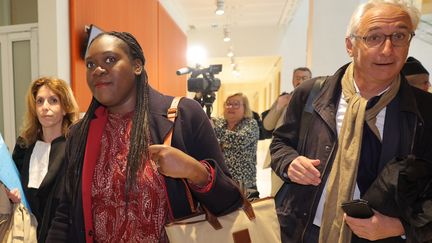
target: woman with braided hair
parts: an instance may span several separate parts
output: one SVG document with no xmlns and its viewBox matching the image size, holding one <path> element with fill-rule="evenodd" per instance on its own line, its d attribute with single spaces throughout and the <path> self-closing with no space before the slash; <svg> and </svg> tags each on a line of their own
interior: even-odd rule
<svg viewBox="0 0 432 243">
<path fill-rule="evenodd" d="M 150 87 L 144 66 L 145 60 L 142 49 L 137 41 L 131 34 L 123 32 L 106 32 L 98 35 L 90 44 L 85 60 L 87 71 L 87 83 L 93 95 L 93 99 L 83 119 L 72 128 L 66 146 L 65 191 L 48 235 L 48 242 L 169 242 L 163 226 L 171 220 L 190 215 L 198 202 L 218 216 L 236 209 L 241 205 L 241 195 L 233 183 L 225 164 L 216 138 L 207 117 L 198 103 L 185 97 L 178 105 L 178 114 L 174 124 L 167 118 L 167 111 L 174 98 L 160 93 Z M 173 127 L 171 146 L 160 144 Z M 190 190 L 193 198 L 193 204 L 188 200 L 186 190 Z"/>
</svg>

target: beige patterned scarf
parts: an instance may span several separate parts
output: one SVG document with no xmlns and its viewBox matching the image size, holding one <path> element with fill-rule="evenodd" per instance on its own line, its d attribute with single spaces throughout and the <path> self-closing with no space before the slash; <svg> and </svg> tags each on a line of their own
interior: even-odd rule
<svg viewBox="0 0 432 243">
<path fill-rule="evenodd" d="M 353 62 L 348 67 L 342 79 L 342 90 L 344 98 L 348 105 L 342 124 L 338 140 L 338 148 L 336 154 L 328 180 L 326 199 L 324 206 L 319 239 L 319 243 L 345 243 L 351 241 L 351 231 L 347 225 L 343 221 L 343 212 L 340 206 L 342 202 L 347 201 L 352 199 L 356 183 L 357 171 L 360 155 L 364 122 L 365 120 L 376 136 L 381 139 L 376 123 L 376 116 L 396 95 L 399 89 L 400 83 L 400 75 L 391 83 L 389 88 L 372 108 L 366 110 L 367 100 L 356 93 L 354 84 L 353 67 Z"/>
</svg>

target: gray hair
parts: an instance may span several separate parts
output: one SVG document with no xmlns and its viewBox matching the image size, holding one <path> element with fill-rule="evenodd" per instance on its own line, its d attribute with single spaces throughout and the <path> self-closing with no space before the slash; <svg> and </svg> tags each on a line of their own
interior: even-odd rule
<svg viewBox="0 0 432 243">
<path fill-rule="evenodd" d="M 392 5 L 400 8 L 410 16 L 411 22 L 414 30 L 417 28 L 419 21 L 421 15 L 419 10 L 413 5 L 412 0 L 370 0 L 365 3 L 359 5 L 352 15 L 350 22 L 347 28 L 346 36 L 348 37 L 356 32 L 358 28 L 360 20 L 367 11 L 375 7 L 382 5 Z"/>
</svg>

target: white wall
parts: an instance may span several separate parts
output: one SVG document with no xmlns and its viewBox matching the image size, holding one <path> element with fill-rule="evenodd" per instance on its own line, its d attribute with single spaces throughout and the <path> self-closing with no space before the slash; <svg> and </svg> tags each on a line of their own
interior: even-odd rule
<svg viewBox="0 0 432 243">
<path fill-rule="evenodd" d="M 345 45 L 345 38 L 346 28 L 349 22 L 352 13 L 360 1 L 350 0 L 341 1 L 339 0 L 328 0 L 324 1 L 314 0 L 314 8 L 312 41 L 311 58 L 311 67 L 314 76 L 333 74 L 340 66 L 350 61 L 350 59 L 346 52 Z"/>
<path fill-rule="evenodd" d="M 39 0 L 38 5 L 39 42 L 39 76 L 56 76 L 70 83 L 70 56 L 69 21 L 69 0 Z"/>
<path fill-rule="evenodd" d="M 296 11 L 284 34 L 284 36 L 279 46 L 279 52 L 282 57 L 281 78 L 281 91 L 290 91 L 293 89 L 292 82 L 292 73 L 295 68 L 302 66 L 306 66 L 307 46 L 307 34 L 308 24 L 309 4 L 309 0 L 303 0 L 298 2 L 298 6 Z M 315 70 L 310 70 L 313 72 Z"/>
</svg>

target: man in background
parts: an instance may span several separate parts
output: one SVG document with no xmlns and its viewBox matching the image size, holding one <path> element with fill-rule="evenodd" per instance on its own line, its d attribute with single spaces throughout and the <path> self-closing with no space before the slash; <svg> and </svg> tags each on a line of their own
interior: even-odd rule
<svg viewBox="0 0 432 243">
<path fill-rule="evenodd" d="M 290 93 L 283 92 L 277 99 L 269 110 L 263 112 L 262 116 L 263 122 L 263 126 L 264 130 L 271 134 L 273 130 L 283 124 L 283 120 L 285 116 L 286 110 L 292 96 L 292 92 Z M 300 67 L 295 69 L 294 68 L 292 82 L 294 89 L 301 84 L 305 80 L 311 79 L 312 75 L 311 70 L 306 67 Z M 274 197 L 283 183 L 283 181 L 271 170 L 271 190 L 270 195 Z M 271 160 L 269 150 L 263 164 L 263 168 L 269 168 Z"/>
<path fill-rule="evenodd" d="M 429 81 L 429 73 L 426 69 L 421 63 L 421 62 L 416 59 L 413 57 L 408 57 L 408 58 L 405 64 L 402 69 L 402 72 L 405 76 L 409 84 L 413 86 L 428 92 L 428 90 L 431 85 Z"/>
</svg>

